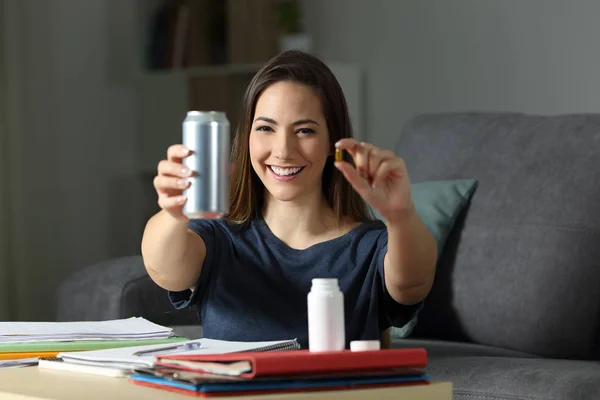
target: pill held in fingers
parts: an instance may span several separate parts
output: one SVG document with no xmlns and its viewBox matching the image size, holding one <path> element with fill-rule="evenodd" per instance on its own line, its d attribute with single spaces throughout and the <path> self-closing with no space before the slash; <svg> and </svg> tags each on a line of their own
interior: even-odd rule
<svg viewBox="0 0 600 400">
<path fill-rule="evenodd" d="M 335 160 L 336 162 L 340 162 L 343 161 L 343 156 L 342 149 L 338 148 L 336 148 L 335 151 Z"/>
</svg>

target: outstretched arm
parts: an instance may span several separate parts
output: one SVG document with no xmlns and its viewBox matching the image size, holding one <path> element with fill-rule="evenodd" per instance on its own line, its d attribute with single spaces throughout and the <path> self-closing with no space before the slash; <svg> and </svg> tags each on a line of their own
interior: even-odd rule
<svg viewBox="0 0 600 400">
<path fill-rule="evenodd" d="M 402 304 L 415 304 L 423 300 L 431 290 L 435 274 L 435 268 L 437 260 L 437 247 L 432 234 L 420 219 L 413 206 L 401 213 L 395 220 L 387 221 L 388 241 L 388 250 L 384 260 L 384 268 L 386 288 L 394 300 Z"/>
<path fill-rule="evenodd" d="M 410 193 L 410 180 L 403 160 L 390 151 L 380 149 L 370 144 L 357 141 L 353 139 L 343 139 L 336 143 L 336 147 L 348 151 L 353 157 L 356 169 L 346 162 L 336 162 L 336 166 L 365 201 L 379 212 L 386 222 L 388 234 L 388 250 L 384 260 L 385 285 L 393 299 L 402 304 L 415 304 L 423 300 L 430 292 L 433 282 L 437 260 L 437 250 L 435 240 L 416 212 Z"/>
</svg>

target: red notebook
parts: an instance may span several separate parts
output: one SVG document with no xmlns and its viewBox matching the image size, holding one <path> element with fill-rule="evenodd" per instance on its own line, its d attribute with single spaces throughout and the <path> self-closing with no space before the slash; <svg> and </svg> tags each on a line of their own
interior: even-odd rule
<svg viewBox="0 0 600 400">
<path fill-rule="evenodd" d="M 330 374 L 334 373 L 339 374 L 361 371 L 388 371 L 392 369 L 423 368 L 427 365 L 427 354 L 424 348 L 404 348 L 402 349 L 389 349 L 357 352 L 348 350 L 337 352 L 312 353 L 308 350 L 292 350 L 277 352 L 247 352 L 220 354 L 190 355 L 158 355 L 156 365 L 173 367 L 168 360 L 180 360 L 185 361 L 226 363 L 244 361 L 250 362 L 251 370 L 240 374 L 240 377 L 249 378 L 267 376 L 277 376 Z M 175 367 L 186 370 L 196 370 L 192 365 Z"/>
</svg>

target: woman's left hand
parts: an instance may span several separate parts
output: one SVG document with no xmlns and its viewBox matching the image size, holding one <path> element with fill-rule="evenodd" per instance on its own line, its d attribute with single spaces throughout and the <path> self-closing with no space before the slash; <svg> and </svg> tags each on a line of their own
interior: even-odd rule
<svg viewBox="0 0 600 400">
<path fill-rule="evenodd" d="M 410 179 L 404 161 L 389 150 L 384 150 L 367 143 L 357 141 L 351 138 L 346 138 L 337 142 L 335 147 L 348 152 L 353 157 L 356 169 L 349 163 L 344 161 L 335 163 L 335 165 L 342 173 L 359 195 L 372 207 L 378 211 L 387 223 L 392 223 L 402 218 L 409 212 L 414 211 L 410 190 Z"/>
</svg>

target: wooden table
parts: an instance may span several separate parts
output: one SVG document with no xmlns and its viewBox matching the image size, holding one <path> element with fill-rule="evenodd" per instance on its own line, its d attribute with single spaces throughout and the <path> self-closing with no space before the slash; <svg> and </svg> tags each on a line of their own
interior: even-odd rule
<svg viewBox="0 0 600 400">
<path fill-rule="evenodd" d="M 93 400 L 118 400 L 122 399 L 165 400 L 182 400 L 198 398 L 193 396 L 184 395 L 163 390 L 139 386 L 128 382 L 126 378 L 115 378 L 53 370 L 42 370 L 35 366 L 30 367 L 0 370 L 0 399 L 21 400 L 78 400 L 82 399 Z M 357 400 L 361 399 L 396 400 L 452 400 L 452 387 L 450 383 L 444 382 L 435 382 L 429 385 L 400 387 L 396 388 L 366 389 L 301 393 L 258 395 L 248 395 L 233 397 L 218 397 L 219 400 L 314 400 L 318 399 L 333 400 Z"/>
</svg>

